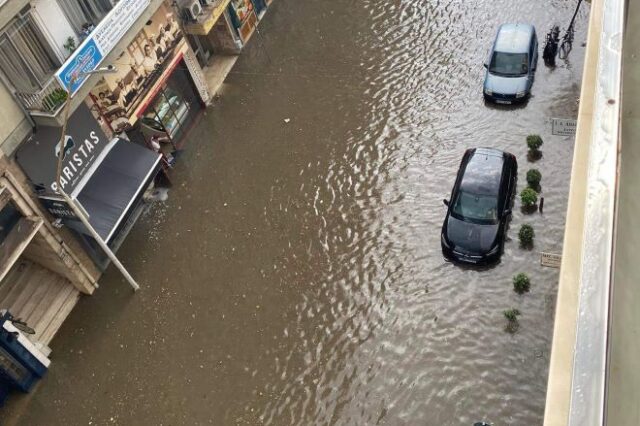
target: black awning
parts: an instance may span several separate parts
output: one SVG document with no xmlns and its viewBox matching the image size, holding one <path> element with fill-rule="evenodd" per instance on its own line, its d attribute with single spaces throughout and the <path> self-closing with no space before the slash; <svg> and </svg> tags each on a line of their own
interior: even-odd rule
<svg viewBox="0 0 640 426">
<path fill-rule="evenodd" d="M 89 215 L 89 220 L 91 224 L 104 241 L 109 242 L 115 235 L 117 230 L 123 222 L 132 206 L 142 195 L 147 186 L 157 173 L 160 167 L 161 155 L 134 143 L 120 139 L 116 139 L 105 149 L 106 153 L 101 161 L 96 164 L 79 185 L 78 201 Z"/>
</svg>

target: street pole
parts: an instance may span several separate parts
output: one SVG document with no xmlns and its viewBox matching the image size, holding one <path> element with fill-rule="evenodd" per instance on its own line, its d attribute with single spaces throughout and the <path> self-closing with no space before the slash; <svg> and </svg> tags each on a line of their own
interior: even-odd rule
<svg viewBox="0 0 640 426">
<path fill-rule="evenodd" d="M 107 256 L 126 279 L 135 293 L 140 288 L 138 284 L 119 260 L 115 254 L 90 223 L 88 215 L 79 203 L 73 199 L 63 190 L 61 182 L 61 174 L 64 155 L 65 151 L 66 133 L 69 117 L 73 85 L 77 79 L 86 75 L 95 74 L 110 73 L 118 71 L 112 66 L 101 68 L 87 72 L 83 72 L 73 75 L 66 90 L 67 92 L 67 104 L 65 105 L 64 118 L 61 137 L 59 142 L 60 146 L 59 154 L 57 160 L 56 181 L 57 191 L 64 199 Z"/>
<path fill-rule="evenodd" d="M 583 0 L 579 0 L 573 15 L 569 25 L 569 28 L 572 28 L 574 25 L 575 20 L 577 16 L 579 9 Z"/>
<path fill-rule="evenodd" d="M 83 208 L 79 207 L 74 200 L 63 191 L 58 182 L 58 191 L 69 205 L 75 214 L 89 231 L 91 235 L 97 242 L 102 249 L 116 267 L 122 274 L 135 292 L 140 288 L 138 284 L 119 260 L 110 248 L 93 227 L 90 223 L 88 217 L 85 213 Z"/>
</svg>

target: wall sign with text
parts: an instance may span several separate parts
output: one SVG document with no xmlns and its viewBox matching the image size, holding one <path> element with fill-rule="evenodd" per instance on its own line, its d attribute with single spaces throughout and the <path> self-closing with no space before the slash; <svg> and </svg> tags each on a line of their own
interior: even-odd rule
<svg viewBox="0 0 640 426">
<path fill-rule="evenodd" d="M 73 94 L 81 87 L 87 77 L 80 74 L 96 70 L 103 60 L 113 49 L 118 42 L 132 26 L 150 4 L 150 0 L 120 0 L 68 59 L 56 73 L 56 77 L 62 86 Z"/>
</svg>

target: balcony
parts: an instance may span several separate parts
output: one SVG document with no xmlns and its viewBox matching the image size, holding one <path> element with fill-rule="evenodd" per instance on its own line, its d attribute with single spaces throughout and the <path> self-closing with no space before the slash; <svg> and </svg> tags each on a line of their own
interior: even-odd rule
<svg viewBox="0 0 640 426">
<path fill-rule="evenodd" d="M 51 115 L 56 116 L 64 105 L 68 96 L 67 92 L 53 75 L 46 84 L 44 88 L 37 92 L 33 93 L 16 92 L 15 95 L 27 111 L 34 115 L 43 115 L 47 116 Z"/>
</svg>

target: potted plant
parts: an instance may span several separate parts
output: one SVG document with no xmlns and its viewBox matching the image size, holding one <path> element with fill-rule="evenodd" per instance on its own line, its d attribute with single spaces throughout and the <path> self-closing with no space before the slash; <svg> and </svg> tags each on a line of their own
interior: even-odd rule
<svg viewBox="0 0 640 426">
<path fill-rule="evenodd" d="M 529 186 L 534 189 L 538 189 L 540 186 L 541 179 L 542 177 L 541 172 L 537 169 L 529 169 L 526 175 L 526 179 Z"/>
<path fill-rule="evenodd" d="M 538 200 L 538 196 L 536 191 L 531 188 L 526 188 L 521 191 L 520 195 L 522 206 L 529 210 L 531 207 L 535 206 Z"/>
<path fill-rule="evenodd" d="M 522 294 L 530 291 L 530 280 L 528 276 L 524 273 L 519 273 L 513 277 L 513 283 L 514 291 L 519 294 Z"/>
<path fill-rule="evenodd" d="M 533 241 L 535 236 L 534 230 L 532 226 L 528 224 L 523 224 L 520 229 L 518 234 L 520 243 L 524 247 L 530 247 L 533 245 Z"/>
<path fill-rule="evenodd" d="M 57 88 L 51 92 L 51 93 L 44 97 L 43 101 L 44 109 L 50 112 L 54 112 L 66 101 L 68 94 L 63 88 Z"/>
<path fill-rule="evenodd" d="M 507 320 L 507 324 L 504 330 L 510 333 L 514 333 L 518 330 L 519 326 L 518 316 L 522 315 L 519 310 L 514 308 L 513 308 L 503 311 L 503 315 Z"/>
<path fill-rule="evenodd" d="M 66 40 L 66 41 L 63 45 L 63 46 L 68 52 L 70 56 L 76 49 L 76 41 L 73 37 L 69 36 Z"/>
<path fill-rule="evenodd" d="M 527 136 L 526 140 L 529 151 L 528 154 L 528 159 L 531 161 L 535 161 L 542 157 L 541 156 L 540 148 L 543 144 L 543 140 L 540 136 L 536 134 L 532 134 Z"/>
</svg>

